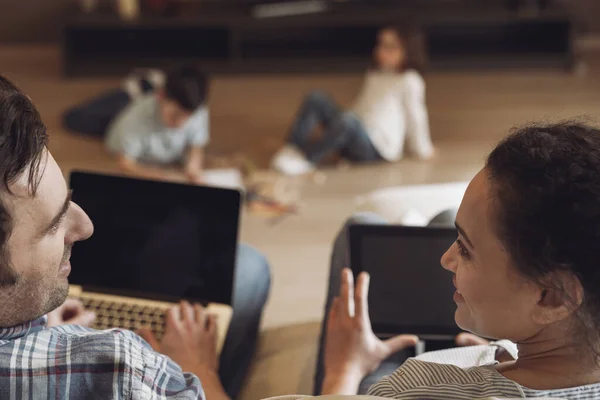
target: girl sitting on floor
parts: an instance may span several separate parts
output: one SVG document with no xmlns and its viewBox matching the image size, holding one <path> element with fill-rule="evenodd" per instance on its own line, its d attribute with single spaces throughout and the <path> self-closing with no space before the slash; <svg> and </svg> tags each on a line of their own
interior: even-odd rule
<svg viewBox="0 0 600 400">
<path fill-rule="evenodd" d="M 416 55 L 418 45 L 397 29 L 388 27 L 380 30 L 374 53 L 375 68 L 367 72 L 362 90 L 352 109 L 344 112 L 327 94 L 318 91 L 310 93 L 304 101 L 291 130 L 286 146 L 277 153 L 272 161 L 272 168 L 287 175 L 300 175 L 310 172 L 329 156 L 338 155 L 352 162 L 371 162 L 383 160 L 393 162 L 402 159 L 405 140 L 409 151 L 421 159 L 427 160 L 433 157 L 434 149 L 430 137 L 428 117 L 425 101 L 425 83 L 420 73 Z M 323 136 L 315 143 L 310 143 L 310 137 L 317 123 L 323 126 Z"/>
</svg>

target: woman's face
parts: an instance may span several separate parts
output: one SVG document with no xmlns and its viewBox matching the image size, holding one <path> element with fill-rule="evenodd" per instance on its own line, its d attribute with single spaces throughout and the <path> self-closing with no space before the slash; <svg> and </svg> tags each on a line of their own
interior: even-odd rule
<svg viewBox="0 0 600 400">
<path fill-rule="evenodd" d="M 511 266 L 509 258 L 492 227 L 493 205 L 489 178 L 484 168 L 472 180 L 465 194 L 456 218 L 456 223 L 459 234 L 457 240 L 442 257 L 441 262 L 444 268 L 454 273 L 454 284 L 457 288 L 454 297 L 457 307 L 455 319 L 460 328 L 484 337 L 507 339 L 518 342 L 535 336 L 543 327 L 534 316 L 539 310 L 539 305 L 542 294 L 542 289 L 522 276 Z"/>
<path fill-rule="evenodd" d="M 405 58 L 405 51 L 402 43 L 396 32 L 391 29 L 384 29 L 378 34 L 378 38 L 374 53 L 375 62 L 380 69 L 390 71 L 398 71 L 404 62 Z"/>
</svg>

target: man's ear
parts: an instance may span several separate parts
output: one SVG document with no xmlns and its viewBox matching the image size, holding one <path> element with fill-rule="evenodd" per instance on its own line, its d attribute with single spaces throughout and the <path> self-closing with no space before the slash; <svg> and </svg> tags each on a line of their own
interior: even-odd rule
<svg viewBox="0 0 600 400">
<path fill-rule="evenodd" d="M 584 292 L 581 283 L 577 277 L 570 273 L 566 272 L 556 272 L 546 280 L 548 284 L 539 289 L 539 297 L 538 302 L 534 308 L 532 315 L 534 322 L 540 325 L 546 325 L 566 319 L 579 309 L 583 301 Z"/>
</svg>

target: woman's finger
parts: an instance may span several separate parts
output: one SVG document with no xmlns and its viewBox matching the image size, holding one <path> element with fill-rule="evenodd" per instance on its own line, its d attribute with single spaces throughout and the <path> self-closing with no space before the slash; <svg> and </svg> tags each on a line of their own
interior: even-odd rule
<svg viewBox="0 0 600 400">
<path fill-rule="evenodd" d="M 354 317 L 354 281 L 352 273 L 347 267 L 342 270 L 341 281 L 340 294 L 342 306 L 341 312 L 346 316 L 350 317 Z"/>
<path fill-rule="evenodd" d="M 329 312 L 329 315 L 328 320 L 331 321 L 337 318 L 340 312 L 340 308 L 341 300 L 339 297 L 335 297 L 332 301 Z"/>
<path fill-rule="evenodd" d="M 362 323 L 366 328 L 370 328 L 370 320 L 368 306 L 368 297 L 370 281 L 370 276 L 367 272 L 362 272 L 358 277 L 356 286 L 355 291 L 355 295 L 354 299 L 356 312 L 356 319 Z"/>
</svg>

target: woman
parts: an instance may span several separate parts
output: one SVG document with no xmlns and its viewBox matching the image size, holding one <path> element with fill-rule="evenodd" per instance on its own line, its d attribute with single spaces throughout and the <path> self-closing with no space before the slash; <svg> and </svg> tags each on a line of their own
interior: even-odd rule
<svg viewBox="0 0 600 400">
<path fill-rule="evenodd" d="M 491 344 L 453 350 L 454 360 L 447 359 L 448 352 L 441 351 L 406 360 L 397 370 L 370 387 L 368 394 L 393 399 L 466 399 L 492 397 L 526 398 L 545 397 L 568 399 L 600 399 L 600 172 L 600 130 L 579 123 L 565 122 L 551 125 L 534 125 L 516 130 L 491 152 L 484 167 L 469 184 L 456 218 L 458 238 L 441 259 L 441 266 L 454 274 L 456 312 L 455 319 L 459 327 L 481 337 L 508 340 L 516 345 L 519 353 Z M 348 270 L 343 271 L 339 296 L 333 301 L 327 324 L 323 394 L 356 394 L 361 381 L 377 369 L 392 353 L 414 345 L 417 339 L 406 334 L 384 342 L 375 337 L 370 327 L 367 299 L 369 277 L 365 274 L 359 276 L 355 288 Z M 467 367 L 459 367 L 459 358 L 480 360 Z M 393 303 L 392 307 L 411 307 Z"/>
<path fill-rule="evenodd" d="M 396 161 L 402 158 L 405 140 L 410 151 L 422 159 L 429 159 L 435 154 L 430 137 L 428 117 L 425 101 L 425 83 L 420 73 L 419 47 L 415 40 L 395 28 L 388 27 L 380 30 L 374 52 L 374 66 L 366 75 L 362 90 L 352 109 L 344 112 L 326 93 L 313 92 L 305 99 L 290 133 L 286 146 L 277 153 L 272 162 L 273 168 L 287 175 L 301 175 L 309 172 L 330 156 L 339 155 L 353 162 Z M 313 144 L 309 140 L 317 123 L 323 126 L 323 136 Z"/>
</svg>

